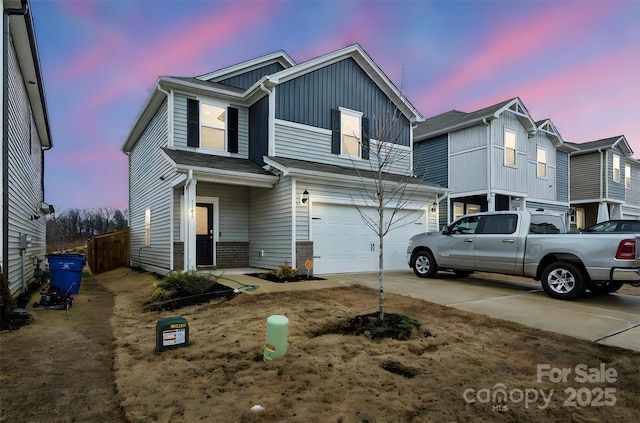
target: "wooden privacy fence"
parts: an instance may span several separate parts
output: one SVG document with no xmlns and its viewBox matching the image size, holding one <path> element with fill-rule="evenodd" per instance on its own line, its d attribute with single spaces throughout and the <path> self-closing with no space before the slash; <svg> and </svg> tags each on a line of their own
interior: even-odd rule
<svg viewBox="0 0 640 423">
<path fill-rule="evenodd" d="M 130 249 L 129 238 L 129 229 L 122 230 L 106 234 L 96 235 L 90 238 L 87 242 L 87 262 L 93 274 L 97 274 L 123 266 L 129 266 L 129 253 Z"/>
</svg>

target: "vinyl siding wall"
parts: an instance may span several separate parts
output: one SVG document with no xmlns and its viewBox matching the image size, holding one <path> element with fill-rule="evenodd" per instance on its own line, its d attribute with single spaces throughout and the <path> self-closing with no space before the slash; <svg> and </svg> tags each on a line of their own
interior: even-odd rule
<svg viewBox="0 0 640 423">
<path fill-rule="evenodd" d="M 556 150 L 556 184 L 555 189 L 557 201 L 565 202 L 569 203 L 569 156 L 568 152 Z"/>
<path fill-rule="evenodd" d="M 449 175 L 450 187 L 453 193 L 457 193 L 487 189 L 487 129 L 485 125 L 481 125 L 455 132 L 449 134 Z"/>
<path fill-rule="evenodd" d="M 30 104 L 12 43 L 10 42 L 8 56 L 8 172 L 9 176 L 8 185 L 8 263 L 3 264 L 3 272 L 7 275 L 11 292 L 15 295 L 21 292 L 23 276 L 26 286 L 33 281 L 34 256 L 43 259 L 46 252 L 46 219 L 40 212 L 40 205 L 44 197 L 42 183 L 43 179 L 43 153 L 39 136 L 36 129 Z M 25 233 L 32 238 L 32 242 L 24 252 L 24 268 L 20 247 L 20 236 Z M 30 220 L 32 215 L 39 215 L 40 219 Z"/>
<path fill-rule="evenodd" d="M 426 181 L 446 187 L 448 186 L 448 133 L 433 139 L 422 141 L 414 144 L 414 174 L 419 178 L 424 178 Z"/>
<path fill-rule="evenodd" d="M 581 155 L 570 155 L 570 197 L 571 201 L 592 200 L 600 198 L 601 194 L 600 174 L 601 170 L 600 161 L 600 152 Z"/>
<path fill-rule="evenodd" d="M 492 185 L 494 189 L 517 193 L 527 193 L 529 189 L 529 152 L 533 143 L 526 131 L 515 114 L 506 111 L 500 115 L 499 119 L 491 122 L 491 129 L 493 134 L 492 155 Z M 516 133 L 516 162 L 515 166 L 509 166 L 505 165 L 505 147 L 504 134 L 507 129 Z"/>
<path fill-rule="evenodd" d="M 171 227 L 172 219 L 172 191 L 171 187 L 172 179 L 177 176 L 172 171 L 172 167 L 160 149 L 168 143 L 167 112 L 166 101 L 159 110 L 131 151 L 129 159 L 129 202 L 131 249 L 131 261 L 134 266 L 140 266 L 147 269 L 161 269 L 170 270 L 172 239 Z M 150 233 L 151 241 L 149 246 L 145 245 L 145 212 L 148 207 L 151 212 L 151 228 Z M 166 180 L 160 180 L 160 176 L 164 176 Z"/>
<path fill-rule="evenodd" d="M 538 131 L 534 137 L 528 139 L 524 146 L 528 161 L 528 185 L 527 192 L 530 198 L 537 200 L 556 201 L 556 188 L 558 184 L 556 176 L 557 164 L 556 149 L 552 141 L 542 132 Z M 539 147 L 545 150 L 547 159 L 546 168 L 546 177 L 538 177 L 537 172 L 537 150 Z"/>
<path fill-rule="evenodd" d="M 354 60 L 349 58 L 324 67 L 279 85 L 275 90 L 276 118 L 328 130 L 331 130 L 331 109 L 342 107 L 361 112 L 370 120 L 370 138 L 375 139 L 384 139 L 391 140 L 400 145 L 411 146 L 411 135 L 409 121 L 403 116 L 394 119 L 395 107 L 388 98 L 360 67 Z M 383 130 L 381 122 L 391 122 L 398 124 L 400 134 L 397 138 L 388 130 Z"/>
<path fill-rule="evenodd" d="M 248 72 L 218 81 L 219 83 L 246 90 L 249 88 L 264 76 L 273 74 L 284 69 L 284 67 L 279 63 L 273 63 Z"/>
<path fill-rule="evenodd" d="M 174 93 L 174 123 L 173 127 L 174 137 L 174 147 L 178 149 L 203 152 L 206 153 L 211 150 L 201 150 L 197 148 L 187 146 L 187 98 L 195 98 L 195 97 L 180 93 Z M 238 108 L 238 153 L 231 153 L 230 157 L 248 158 L 249 154 L 248 148 L 249 130 L 248 126 L 249 122 L 248 110 L 246 107 L 230 106 Z M 221 103 L 214 100 L 216 104 Z"/>
<path fill-rule="evenodd" d="M 271 190 L 251 188 L 249 192 L 249 206 L 250 210 L 249 229 L 250 244 L 249 259 L 250 266 L 260 268 L 275 269 L 287 261 L 291 266 L 293 262 L 293 203 L 291 187 L 292 185 L 291 178 L 283 177 L 277 185 Z M 264 251 L 264 257 L 259 256 L 260 250 Z"/>
<path fill-rule="evenodd" d="M 370 143 L 370 159 L 366 160 L 333 154 L 331 152 L 331 131 L 307 125 L 295 124 L 277 119 L 275 127 L 276 149 L 275 156 L 309 161 L 363 170 L 377 170 L 378 160 L 375 148 L 377 141 L 372 139 Z M 390 165 L 384 167 L 384 172 L 399 174 L 409 174 L 411 164 L 411 152 L 408 147 L 391 145 L 393 153 L 382 153 L 382 159 L 388 158 Z"/>
<path fill-rule="evenodd" d="M 606 198 L 625 201 L 624 168 L 625 170 L 625 157 L 618 148 L 614 148 L 607 151 L 606 161 L 607 159 L 607 167 L 606 194 Z M 616 182 L 613 177 L 613 158 L 616 154 L 620 160 L 620 167 L 619 180 Z"/>
</svg>

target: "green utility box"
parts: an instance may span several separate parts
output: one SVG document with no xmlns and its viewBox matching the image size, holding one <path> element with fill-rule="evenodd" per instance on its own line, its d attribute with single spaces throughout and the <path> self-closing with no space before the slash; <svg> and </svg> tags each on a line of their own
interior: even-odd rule
<svg viewBox="0 0 640 423">
<path fill-rule="evenodd" d="M 182 317 L 167 317 L 158 320 L 156 327 L 156 347 L 155 351 L 158 353 L 174 348 L 188 346 L 189 344 L 189 327 L 186 319 Z"/>
</svg>

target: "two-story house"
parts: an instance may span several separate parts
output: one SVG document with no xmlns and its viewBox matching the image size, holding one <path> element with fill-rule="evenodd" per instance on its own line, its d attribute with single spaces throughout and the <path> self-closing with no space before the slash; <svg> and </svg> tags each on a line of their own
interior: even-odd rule
<svg viewBox="0 0 640 423">
<path fill-rule="evenodd" d="M 32 17 L 28 1 L 4 0 L 3 5 L 2 34 L 2 96 L 1 100 L 3 121 L 2 130 L 1 176 L 2 192 L 0 212 L 0 229 L 2 236 L 0 247 L 0 269 L 8 278 L 10 290 L 13 295 L 25 290 L 33 280 L 34 267 L 36 258 L 44 259 L 46 251 L 46 223 L 45 214 L 53 212 L 52 207 L 44 202 L 44 152 L 52 147 L 50 128 Z"/>
<path fill-rule="evenodd" d="M 640 169 L 637 161 L 632 158 L 633 152 L 623 135 L 579 144 L 571 144 L 576 150 L 570 154 L 571 177 L 571 204 L 575 211 L 574 225 L 578 229 L 606 220 L 631 218 L 636 219 L 640 217 Z"/>
<path fill-rule="evenodd" d="M 565 143 L 550 119 L 535 121 L 519 98 L 514 98 L 470 113 L 453 110 L 428 119 L 418 124 L 415 131 L 414 166 L 416 175 L 450 190 L 447 197 L 441 199 L 440 210 L 440 224 L 446 224 L 464 214 L 480 211 L 521 210 L 532 210 L 541 209 L 561 213 L 569 213 L 569 153 L 573 148 Z"/>
<path fill-rule="evenodd" d="M 219 268 L 248 267 L 274 269 L 285 263 L 305 272 L 308 267 L 318 274 L 377 270 L 379 239 L 366 223 L 377 222 L 376 205 L 369 195 L 387 189 L 376 184 L 380 161 L 378 151 L 393 151 L 395 155 L 384 167 L 387 182 L 408 180 L 406 192 L 413 194 L 401 211 L 404 223 L 387 235 L 384 246 L 386 269 L 406 269 L 406 243 L 410 236 L 436 224 L 436 215 L 430 205 L 444 190 L 412 178 L 413 126 L 423 118 L 358 44 L 297 64 L 285 52 L 278 52 L 193 78 L 159 77 L 121 149 L 129 156 L 129 205 L 131 236 L 131 265 L 161 273 L 213 265 Z M 390 220 L 395 203 L 389 202 L 385 220 Z"/>
</svg>

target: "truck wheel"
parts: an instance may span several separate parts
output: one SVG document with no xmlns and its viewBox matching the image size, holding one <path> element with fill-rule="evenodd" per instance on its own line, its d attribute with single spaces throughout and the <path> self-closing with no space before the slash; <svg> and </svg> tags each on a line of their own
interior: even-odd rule
<svg viewBox="0 0 640 423">
<path fill-rule="evenodd" d="M 597 283 L 593 282 L 589 283 L 588 288 L 592 293 L 597 294 L 607 294 L 615 292 L 619 290 L 624 284 L 623 282 L 619 281 L 607 281 L 609 282 Z"/>
<path fill-rule="evenodd" d="M 541 280 L 543 288 L 550 297 L 563 300 L 572 300 L 577 298 L 585 292 L 586 286 L 581 270 L 573 264 L 565 262 L 557 262 L 551 264 L 545 268 L 542 274 Z"/>
<path fill-rule="evenodd" d="M 415 274 L 419 277 L 424 278 L 433 277 L 437 272 L 437 266 L 434 258 L 432 254 L 428 251 L 420 251 L 415 253 L 413 257 L 413 265 L 412 267 Z"/>
</svg>

